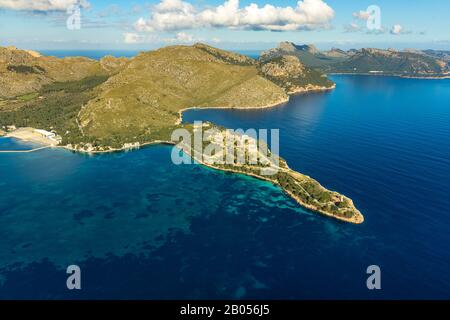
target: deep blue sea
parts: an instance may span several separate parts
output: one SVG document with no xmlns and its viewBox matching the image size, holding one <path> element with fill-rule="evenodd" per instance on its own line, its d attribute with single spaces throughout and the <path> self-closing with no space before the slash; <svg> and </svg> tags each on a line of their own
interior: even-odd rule
<svg viewBox="0 0 450 320">
<path fill-rule="evenodd" d="M 289 299 L 359 299 L 450 298 L 450 80 L 420 80 L 383 77 L 349 76 L 332 76 L 338 87 L 332 92 L 295 96 L 284 106 L 262 110 L 191 110 L 184 113 L 184 121 L 207 120 L 232 128 L 280 128 L 280 153 L 292 168 L 316 178 L 325 186 L 351 197 L 367 219 L 363 225 L 352 225 L 307 212 L 276 187 L 253 178 L 220 172 L 197 165 L 173 165 L 170 159 L 171 146 L 155 146 L 129 152 L 90 156 L 57 149 L 25 154 L 0 154 L 0 298 L 59 298 L 230 299 L 284 298 Z M 82 271 L 82 291 L 66 290 L 66 266 L 78 264 Z M 368 290 L 366 269 L 370 264 L 381 267 L 381 290 Z M 27 144 L 4 138 L 0 141 L 0 149 L 27 148 Z"/>
</svg>

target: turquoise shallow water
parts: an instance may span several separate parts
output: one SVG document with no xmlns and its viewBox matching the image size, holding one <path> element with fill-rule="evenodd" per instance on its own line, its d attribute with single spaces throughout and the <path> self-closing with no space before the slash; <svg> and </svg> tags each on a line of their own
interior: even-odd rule
<svg viewBox="0 0 450 320">
<path fill-rule="evenodd" d="M 47 284 L 39 288 L 39 279 L 31 279 L 30 290 L 15 281 L 15 276 L 30 278 L 30 269 L 48 275 L 45 264 L 51 265 L 51 269 L 57 273 L 70 264 L 85 264 L 91 259 L 100 259 L 102 264 L 132 256 L 136 259 L 166 259 L 153 255 L 156 249 L 166 245 L 180 234 L 190 234 L 193 219 L 200 216 L 205 217 L 217 212 L 233 216 L 242 215 L 241 207 L 246 206 L 247 212 L 263 223 L 272 217 L 271 208 L 280 207 L 292 214 L 310 216 L 274 186 L 247 177 L 227 174 L 196 165 L 186 166 L 174 166 L 170 160 L 171 146 L 155 146 L 133 152 L 91 156 L 77 154 L 64 150 L 45 150 L 28 154 L 2 154 L 0 164 L 0 186 L 2 190 L 0 198 L 0 233 L 2 237 L 0 244 L 0 268 L 4 285 L 0 287 L 0 297 L 59 297 L 62 292 L 47 292 Z M 0 139 L 1 146 L 19 150 L 29 146 L 10 139 Z M 90 285 L 86 284 L 86 289 L 81 296 L 105 297 L 95 289 L 91 292 Z M 124 291 L 122 297 L 134 296 L 142 290 L 137 287 L 128 292 Z M 117 268 L 117 277 L 130 273 L 126 270 Z M 151 267 L 145 266 L 145 271 L 156 276 Z M 189 292 L 181 293 L 171 293 L 182 297 Z M 109 273 L 114 271 L 109 267 L 105 267 Z M 99 292 L 108 291 L 108 285 Z M 186 250 L 186 259 L 191 254 Z M 145 285 L 146 278 L 140 280 Z"/>
<path fill-rule="evenodd" d="M 185 113 L 185 121 L 208 120 L 233 128 L 280 128 L 280 152 L 293 168 L 317 178 L 324 185 L 350 196 L 365 215 L 367 221 L 361 226 L 350 225 L 307 212 L 272 185 L 252 178 L 215 171 L 198 165 L 175 166 L 170 161 L 171 146 L 154 146 L 131 152 L 92 156 L 77 154 L 64 150 L 44 150 L 28 154 L 0 154 L 0 298 L 290 298 L 448 298 L 450 290 L 449 191 L 450 187 L 450 82 L 402 79 L 334 76 L 338 88 L 330 93 L 294 97 L 288 105 L 266 110 L 192 110 Z M 82 291 L 72 292 L 65 289 L 65 266 L 77 263 L 82 269 Z M 366 287 L 366 267 L 372 264 L 380 265 L 382 272 L 382 291 L 369 291 Z M 29 147 L 17 141 L 1 138 L 0 149 Z"/>
</svg>

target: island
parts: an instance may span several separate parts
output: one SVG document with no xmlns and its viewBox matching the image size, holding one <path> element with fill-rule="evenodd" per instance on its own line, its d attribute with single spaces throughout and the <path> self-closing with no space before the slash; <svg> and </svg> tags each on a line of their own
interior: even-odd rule
<svg viewBox="0 0 450 320">
<path fill-rule="evenodd" d="M 76 152 L 100 153 L 136 148 L 150 144 L 168 143 L 176 145 L 198 163 L 218 170 L 251 176 L 277 185 L 302 206 L 312 211 L 347 222 L 359 224 L 365 220 L 349 198 L 325 188 L 312 178 L 290 169 L 285 160 L 266 149 L 270 156 L 257 152 L 255 161 L 251 163 L 238 161 L 239 144 L 234 145 L 236 153 L 231 162 L 215 161 L 190 145 L 174 141 L 172 135 L 175 130 L 186 130 L 192 134 L 200 128 L 182 121 L 182 111 L 191 108 L 263 108 L 274 107 L 287 102 L 291 94 L 331 90 L 336 86 L 324 74 L 305 65 L 296 56 L 278 56 L 271 59 L 257 60 L 238 54 L 222 50 L 203 44 L 196 44 L 192 46 L 171 46 L 148 52 L 143 52 L 131 59 L 106 57 L 98 61 L 85 58 L 59 58 L 42 56 L 38 53 L 21 50 L 12 47 L 0 48 L 0 83 L 4 85 L 0 90 L 0 127 L 11 136 L 18 136 L 17 131 L 41 135 L 48 145 L 67 148 Z M 222 135 L 229 130 L 207 122 L 206 127 L 217 132 L 204 141 L 207 145 L 214 145 Z M 234 134 L 235 141 L 243 141 L 244 147 L 262 143 L 250 137 Z M 229 156 L 230 151 L 211 155 L 215 159 L 220 156 Z M 244 158 L 249 156 L 248 150 L 244 152 Z"/>
</svg>

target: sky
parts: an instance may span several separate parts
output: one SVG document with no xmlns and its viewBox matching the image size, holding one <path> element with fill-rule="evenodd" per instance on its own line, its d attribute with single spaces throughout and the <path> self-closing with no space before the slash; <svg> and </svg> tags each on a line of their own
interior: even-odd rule
<svg viewBox="0 0 450 320">
<path fill-rule="evenodd" d="M 276 46 L 279 41 L 291 41 L 298 44 L 314 44 L 321 49 L 336 47 L 344 49 L 370 47 L 402 49 L 406 48 L 450 50 L 450 20 L 448 16 L 450 9 L 450 0 L 308 0 L 297 1 L 289 0 L 148 0 L 0 0 L 0 46 L 12 45 L 24 49 L 44 50 L 49 49 L 76 50 L 146 50 L 174 44 L 188 44 L 203 42 L 225 49 L 246 50 L 261 50 Z"/>
</svg>

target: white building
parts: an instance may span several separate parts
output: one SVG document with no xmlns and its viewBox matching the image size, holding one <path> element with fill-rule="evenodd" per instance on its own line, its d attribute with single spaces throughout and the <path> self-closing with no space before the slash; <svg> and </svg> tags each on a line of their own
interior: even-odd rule
<svg viewBox="0 0 450 320">
<path fill-rule="evenodd" d="M 48 139 L 57 142 L 59 142 L 55 133 L 40 129 L 36 129 L 35 132 Z"/>
</svg>

